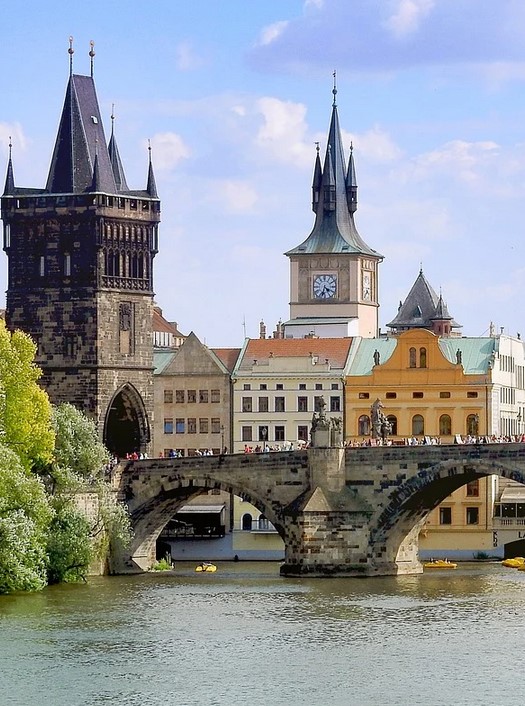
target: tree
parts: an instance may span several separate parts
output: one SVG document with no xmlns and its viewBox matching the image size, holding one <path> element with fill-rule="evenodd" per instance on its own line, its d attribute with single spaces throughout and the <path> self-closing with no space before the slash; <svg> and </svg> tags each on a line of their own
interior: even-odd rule
<svg viewBox="0 0 525 706">
<path fill-rule="evenodd" d="M 19 591 L 39 590 L 46 585 L 47 556 L 46 549 L 46 538 L 48 529 L 53 516 L 53 511 L 48 501 L 42 481 L 28 472 L 23 466 L 16 453 L 0 443 L 0 593 Z"/>
<path fill-rule="evenodd" d="M 70 502 L 59 504 L 49 528 L 47 543 L 48 565 L 48 572 L 47 577 L 50 584 L 63 582 L 83 580 L 94 554 L 90 535 L 90 526 L 87 518 L 83 515 Z"/>
<path fill-rule="evenodd" d="M 71 404 L 65 403 L 53 408 L 52 421 L 56 436 L 54 454 L 54 466 L 64 469 L 68 469 L 84 480 L 96 480 L 102 477 L 103 470 L 109 461 L 109 453 L 104 445 L 100 442 L 95 422 Z"/>
<path fill-rule="evenodd" d="M 41 376 L 41 371 L 34 363 L 36 348 L 29 336 L 20 331 L 10 333 L 6 328 L 4 320 L 0 320 L 0 434 L 2 443 L 14 450 L 26 468 L 40 467 L 51 462 L 54 445 L 54 434 L 51 422 L 51 406 L 46 392 L 38 386 L 38 381 Z"/>
</svg>

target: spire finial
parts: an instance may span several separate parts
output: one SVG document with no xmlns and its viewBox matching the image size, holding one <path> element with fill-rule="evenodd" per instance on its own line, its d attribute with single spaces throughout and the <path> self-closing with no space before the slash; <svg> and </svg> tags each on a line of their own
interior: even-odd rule
<svg viewBox="0 0 525 706">
<path fill-rule="evenodd" d="M 353 141 L 351 141 L 350 146 L 350 152 L 353 153 Z"/>
<path fill-rule="evenodd" d="M 9 160 L 11 160 L 12 154 L 12 138 L 13 137 L 9 136 L 9 145 L 8 143 L 9 151 Z"/>
<path fill-rule="evenodd" d="M 152 152 L 151 141 L 148 137 L 148 147 L 149 157 L 149 161 L 151 164 L 152 156 Z"/>
<path fill-rule="evenodd" d="M 336 78 L 336 70 L 334 70 L 333 73 L 333 88 L 332 92 L 334 97 L 333 100 L 333 107 L 336 107 L 336 97 L 337 93 Z"/>
<path fill-rule="evenodd" d="M 73 36 L 69 36 L 69 47 L 68 52 L 70 57 L 69 61 L 70 65 L 70 76 L 72 76 L 73 70 L 73 56 L 74 52 L 73 45 Z"/>
<path fill-rule="evenodd" d="M 114 126 L 115 116 L 114 111 L 115 105 L 116 104 L 112 103 L 112 109 L 110 119 L 111 117 L 111 133 L 113 136 L 114 132 Z"/>
<path fill-rule="evenodd" d="M 90 60 L 91 78 L 93 78 L 94 70 L 94 55 L 95 57 L 94 44 L 95 44 L 93 40 L 90 40 L 90 50 L 89 52 Z"/>
<path fill-rule="evenodd" d="M 320 144 L 317 140 L 315 143 L 316 147 L 316 151 L 318 155 L 320 151 Z"/>
<path fill-rule="evenodd" d="M 420 262 L 420 270 L 419 274 L 422 275 L 423 273 L 423 269 L 422 262 Z"/>
</svg>

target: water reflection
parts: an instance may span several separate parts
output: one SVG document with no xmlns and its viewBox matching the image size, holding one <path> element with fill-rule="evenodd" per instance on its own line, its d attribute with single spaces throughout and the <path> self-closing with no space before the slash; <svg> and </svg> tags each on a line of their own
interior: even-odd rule
<svg viewBox="0 0 525 706">
<path fill-rule="evenodd" d="M 0 693 L 9 694 L 9 704 L 24 706 L 45 700 L 52 706 L 97 704 L 156 705 L 249 704 L 269 706 L 315 704 L 496 704 L 502 701 L 504 682 L 521 683 L 519 656 L 525 645 L 520 623 L 525 605 L 525 573 L 504 569 L 499 565 L 471 565 L 452 572 L 427 573 L 417 576 L 368 579 L 281 579 L 277 564 L 220 564 L 217 574 L 195 574 L 193 565 L 178 564 L 173 574 L 92 579 L 88 585 L 52 587 L 40 594 L 0 597 Z M 516 686 L 505 694 L 505 704 L 521 704 L 523 697 Z"/>
</svg>

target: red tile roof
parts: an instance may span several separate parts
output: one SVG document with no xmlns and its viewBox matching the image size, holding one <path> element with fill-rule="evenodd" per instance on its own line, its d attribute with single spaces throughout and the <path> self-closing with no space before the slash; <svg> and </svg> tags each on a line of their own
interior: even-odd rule
<svg viewBox="0 0 525 706">
<path fill-rule="evenodd" d="M 225 348 L 217 349 L 213 348 L 212 351 L 221 361 L 230 372 L 232 372 L 234 368 L 240 353 L 241 349 L 239 348 Z"/>
<path fill-rule="evenodd" d="M 353 338 L 303 338 L 301 339 L 250 339 L 246 348 L 243 358 L 243 363 L 252 364 L 254 359 L 261 363 L 267 362 L 270 357 L 298 357 L 317 356 L 320 363 L 324 363 L 327 358 L 332 368 L 343 368 L 346 362 Z"/>
</svg>

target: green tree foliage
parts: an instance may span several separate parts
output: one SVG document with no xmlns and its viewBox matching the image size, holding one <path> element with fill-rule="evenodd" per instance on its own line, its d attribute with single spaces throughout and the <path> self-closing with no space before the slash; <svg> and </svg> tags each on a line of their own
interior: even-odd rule
<svg viewBox="0 0 525 706">
<path fill-rule="evenodd" d="M 41 376 L 41 372 L 34 362 L 36 348 L 30 337 L 20 331 L 10 332 L 6 329 L 4 320 L 0 320 L 0 433 L 2 442 L 16 452 L 25 467 L 30 468 L 45 465 L 51 461 L 54 445 L 54 435 L 51 423 L 51 406 L 47 394 L 38 386 L 37 382 Z"/>
<path fill-rule="evenodd" d="M 47 543 L 48 563 L 48 580 L 49 584 L 83 580 L 93 556 L 93 550 L 90 535 L 90 525 L 86 517 L 82 514 L 70 503 L 61 503 L 56 511 L 49 528 Z"/>
<path fill-rule="evenodd" d="M 0 593 L 37 590 L 43 588 L 46 584 L 47 555 L 46 550 L 46 537 L 53 515 L 42 481 L 29 473 L 23 466 L 16 454 L 4 445 L 0 444 Z"/>
</svg>

